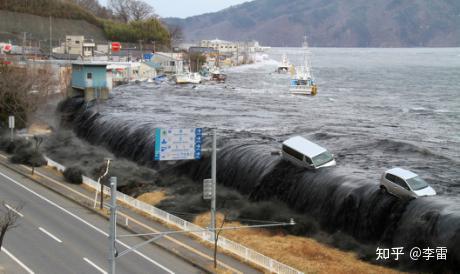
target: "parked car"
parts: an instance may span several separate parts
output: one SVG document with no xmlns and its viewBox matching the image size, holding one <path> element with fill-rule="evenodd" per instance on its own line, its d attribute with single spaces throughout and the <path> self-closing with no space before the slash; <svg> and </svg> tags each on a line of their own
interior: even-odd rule
<svg viewBox="0 0 460 274">
<path fill-rule="evenodd" d="M 282 155 L 284 159 L 298 166 L 307 168 L 308 169 L 316 169 L 331 166 L 335 166 L 336 162 L 333 155 L 324 148 L 300 136 L 295 136 L 283 142 L 282 147 Z"/>
<path fill-rule="evenodd" d="M 384 172 L 381 178 L 380 185 L 381 189 L 400 198 L 409 198 L 411 197 L 416 198 L 422 196 L 431 196 L 436 195 L 436 191 L 431 187 L 430 187 L 426 181 L 421 178 L 416 174 L 408 170 L 401 168 L 397 167 L 391 169 Z"/>
</svg>

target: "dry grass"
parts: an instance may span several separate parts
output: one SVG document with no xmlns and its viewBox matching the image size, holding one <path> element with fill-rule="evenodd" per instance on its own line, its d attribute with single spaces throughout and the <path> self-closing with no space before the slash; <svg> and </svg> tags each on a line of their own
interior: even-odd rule
<svg viewBox="0 0 460 274">
<path fill-rule="evenodd" d="M 169 198 L 165 192 L 163 191 L 155 191 L 153 192 L 148 192 L 141 195 L 137 197 L 137 199 L 146 203 L 154 206 L 158 204 L 162 201 L 167 198 Z"/>
<path fill-rule="evenodd" d="M 241 229 L 239 230 L 233 230 L 223 231 L 221 235 L 253 249 L 281 262 L 307 273 L 352 273 L 356 274 L 363 273 L 400 273 L 391 269 L 378 266 L 359 260 L 354 253 L 341 251 L 320 243 L 315 240 L 309 238 L 280 234 L 276 234 L 264 229 Z M 193 223 L 204 227 L 209 224 L 209 212 L 198 216 Z M 228 222 L 224 226 L 238 226 L 242 224 L 237 222 Z M 223 216 L 219 213 L 217 224 L 219 227 L 222 222 Z"/>
<path fill-rule="evenodd" d="M 44 168 L 50 172 L 51 173 L 57 176 L 63 176 L 62 172 L 58 171 L 55 167 L 47 166 L 48 165 L 41 167 Z"/>
<path fill-rule="evenodd" d="M 29 134 L 36 135 L 43 135 L 52 133 L 52 130 L 49 125 L 43 122 L 37 121 L 35 121 L 29 126 L 27 131 Z"/>
</svg>

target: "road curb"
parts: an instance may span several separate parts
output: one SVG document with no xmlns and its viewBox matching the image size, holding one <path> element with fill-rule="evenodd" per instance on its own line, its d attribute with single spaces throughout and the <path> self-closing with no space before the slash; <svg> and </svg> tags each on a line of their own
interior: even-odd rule
<svg viewBox="0 0 460 274">
<path fill-rule="evenodd" d="M 8 161 L 8 159 L 0 159 L 0 164 L 5 167 L 27 178 L 28 179 L 37 183 L 49 190 L 63 197 L 72 202 L 76 203 L 92 212 L 97 214 L 102 217 L 108 220 L 109 218 L 98 210 L 95 209 L 91 206 L 75 197 L 72 197 L 72 195 L 67 195 L 48 185 L 49 183 L 41 182 L 24 171 L 19 169 L 22 168 L 16 164 L 10 163 L 6 163 L 3 161 Z M 201 265 L 201 264 L 181 255 L 166 247 L 157 242 L 152 242 L 154 245 L 183 260 L 195 267 L 199 269 L 205 273 L 214 273 L 214 272 Z M 117 225 L 135 234 L 140 233 L 130 227 L 123 224 L 116 223 Z M 144 240 L 148 240 L 149 238 L 145 236 L 138 236 Z M 39 175 L 35 175 L 40 177 L 44 180 L 48 180 Z M 7 155 L 3 154 L 2 155 L 7 157 Z"/>
</svg>

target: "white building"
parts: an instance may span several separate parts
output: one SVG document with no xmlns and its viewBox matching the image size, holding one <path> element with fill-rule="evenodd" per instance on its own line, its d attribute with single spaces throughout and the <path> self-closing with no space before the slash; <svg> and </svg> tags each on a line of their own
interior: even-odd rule
<svg viewBox="0 0 460 274">
<path fill-rule="evenodd" d="M 84 57 L 90 57 L 94 56 L 94 53 L 96 48 L 96 44 L 91 40 L 85 40 L 84 36 L 78 35 L 67 35 L 65 41 L 61 43 L 60 47 L 52 48 L 54 53 L 64 54 L 77 55 Z"/>
<path fill-rule="evenodd" d="M 163 52 L 155 52 L 152 57 L 150 61 L 155 64 L 155 67 L 159 70 L 164 73 L 169 73 L 173 74 L 184 71 L 183 53 Z"/>
<path fill-rule="evenodd" d="M 200 47 L 206 47 L 215 49 L 222 53 L 235 53 L 239 50 L 239 46 L 237 42 L 233 42 L 216 39 L 212 40 L 202 40 L 200 43 Z"/>
</svg>

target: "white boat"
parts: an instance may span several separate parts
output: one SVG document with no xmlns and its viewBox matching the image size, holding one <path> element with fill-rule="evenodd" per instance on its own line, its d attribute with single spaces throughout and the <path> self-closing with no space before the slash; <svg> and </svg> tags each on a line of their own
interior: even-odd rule
<svg viewBox="0 0 460 274">
<path fill-rule="evenodd" d="M 311 71 L 311 63 L 310 59 L 311 57 L 311 53 L 308 47 L 307 37 L 305 35 L 304 40 L 302 47 L 304 51 L 304 60 L 302 66 L 295 67 L 291 66 L 291 77 L 290 86 L 289 90 L 291 94 L 300 95 L 311 95 L 313 96 L 317 94 L 317 87 Z"/>
<path fill-rule="evenodd" d="M 202 79 L 199 73 L 187 71 L 184 72 L 179 74 L 176 74 L 175 76 L 175 80 L 176 84 L 198 84 L 202 82 Z"/>
<path fill-rule="evenodd" d="M 221 73 L 220 69 L 218 67 L 214 67 L 210 72 L 211 76 L 211 80 L 213 80 L 220 83 L 224 83 L 226 81 L 227 75 L 223 73 Z"/>
<path fill-rule="evenodd" d="M 289 71 L 290 65 L 286 54 L 283 54 L 282 61 L 280 65 L 278 66 L 277 71 L 279 73 L 287 73 Z"/>
</svg>

